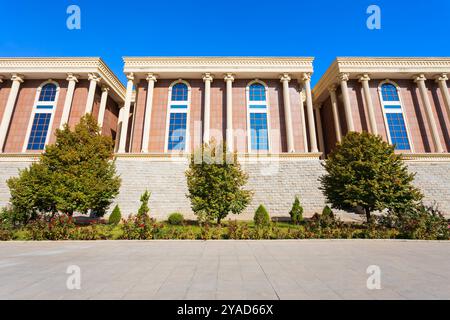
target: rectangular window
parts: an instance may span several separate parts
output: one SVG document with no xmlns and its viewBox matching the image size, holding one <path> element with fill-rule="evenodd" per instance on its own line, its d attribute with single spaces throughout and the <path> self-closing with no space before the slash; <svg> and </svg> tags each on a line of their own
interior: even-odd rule
<svg viewBox="0 0 450 320">
<path fill-rule="evenodd" d="M 168 145 L 168 150 L 184 150 L 185 148 L 186 139 L 187 117 L 187 113 L 171 113 L 170 116 L 169 128 Z"/>
<path fill-rule="evenodd" d="M 402 113 L 386 113 L 386 117 L 389 129 L 390 134 L 391 142 L 395 147 L 396 150 L 410 150 L 410 145 L 407 133 L 405 122 Z"/>
<path fill-rule="evenodd" d="M 251 113 L 250 116 L 251 141 L 251 149 L 256 151 L 263 150 L 269 150 L 268 139 L 268 135 L 267 114 L 265 113 Z"/>
<path fill-rule="evenodd" d="M 27 148 L 29 150 L 44 150 L 48 132 L 49 125 L 52 113 L 36 113 L 34 118 L 30 135 Z"/>
</svg>

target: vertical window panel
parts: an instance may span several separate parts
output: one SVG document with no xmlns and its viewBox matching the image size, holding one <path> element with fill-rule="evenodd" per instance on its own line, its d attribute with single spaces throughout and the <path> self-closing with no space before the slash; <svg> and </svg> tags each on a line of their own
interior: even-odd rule
<svg viewBox="0 0 450 320">
<path fill-rule="evenodd" d="M 27 148 L 29 150 L 44 150 L 49 127 L 50 121 L 52 114 L 50 113 L 36 113 L 34 118 L 30 135 Z"/>
</svg>

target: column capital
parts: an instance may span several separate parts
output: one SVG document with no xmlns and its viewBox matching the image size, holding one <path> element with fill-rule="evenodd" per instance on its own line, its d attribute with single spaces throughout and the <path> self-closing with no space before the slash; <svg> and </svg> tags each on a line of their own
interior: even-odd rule
<svg viewBox="0 0 450 320">
<path fill-rule="evenodd" d="M 436 82 L 444 81 L 448 81 L 449 79 L 447 74 L 446 73 L 442 73 L 442 74 L 436 76 L 435 81 L 436 79 Z"/>
<path fill-rule="evenodd" d="M 364 75 L 360 75 L 359 78 L 359 82 L 370 81 L 371 79 L 369 75 L 370 74 L 362 74 Z"/>
<path fill-rule="evenodd" d="M 345 81 L 345 82 L 349 81 L 349 74 L 347 73 L 340 73 L 338 76 L 338 80 L 342 82 Z"/>
<path fill-rule="evenodd" d="M 101 87 L 101 91 L 104 92 L 109 92 L 110 90 L 110 88 L 108 86 L 104 85 Z"/>
<path fill-rule="evenodd" d="M 25 79 L 24 75 L 17 74 L 13 74 L 11 78 L 11 81 L 17 81 L 21 83 L 25 82 L 24 81 L 24 77 Z"/>
<path fill-rule="evenodd" d="M 148 82 L 153 81 L 153 82 L 157 82 L 157 79 L 158 75 L 153 73 L 147 73 L 147 75 L 146 79 Z M 133 79 L 134 81 L 134 78 Z"/>
<path fill-rule="evenodd" d="M 126 76 L 128 81 L 133 81 L 135 80 L 134 73 L 128 73 Z"/>
<path fill-rule="evenodd" d="M 420 82 L 424 81 L 423 82 L 427 80 L 427 79 L 424 74 L 419 74 L 421 75 L 417 75 L 413 77 L 414 82 Z"/>
<path fill-rule="evenodd" d="M 338 87 L 334 84 L 330 86 L 329 85 L 328 90 L 330 93 L 335 92 L 336 92 L 337 88 Z"/>
<path fill-rule="evenodd" d="M 88 79 L 89 81 L 93 81 L 100 82 L 101 81 L 101 77 L 93 73 L 89 73 L 88 75 Z"/>
<path fill-rule="evenodd" d="M 73 81 L 78 82 L 78 75 L 76 75 L 72 73 L 68 73 L 67 76 L 66 80 L 69 81 Z"/>
<path fill-rule="evenodd" d="M 304 83 L 306 81 L 310 81 L 311 79 L 311 73 L 304 73 L 301 75 L 301 79 Z"/>
<path fill-rule="evenodd" d="M 214 78 L 214 77 L 215 76 L 210 73 L 204 73 L 202 76 L 203 81 L 205 82 L 210 81 L 208 82 L 212 82 Z"/>
<path fill-rule="evenodd" d="M 228 73 L 224 74 L 224 81 L 228 82 L 229 81 L 234 82 L 235 78 L 234 76 L 236 76 L 232 73 Z"/>
<path fill-rule="evenodd" d="M 285 74 L 280 75 L 280 81 L 283 82 L 290 82 L 291 80 L 291 78 L 288 73 L 283 73 Z"/>
</svg>

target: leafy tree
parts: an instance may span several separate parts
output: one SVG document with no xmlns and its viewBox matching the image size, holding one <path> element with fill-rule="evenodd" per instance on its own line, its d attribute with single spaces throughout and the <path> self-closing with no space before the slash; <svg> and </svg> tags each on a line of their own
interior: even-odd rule
<svg viewBox="0 0 450 320">
<path fill-rule="evenodd" d="M 300 224 L 303 220 L 303 214 L 304 210 L 300 203 L 298 196 L 296 196 L 291 210 L 289 213 L 291 217 L 291 221 L 295 224 Z"/>
<path fill-rule="evenodd" d="M 113 210 L 110 216 L 109 217 L 109 221 L 108 219 L 109 224 L 116 225 L 120 223 L 121 219 L 121 211 L 118 205 L 116 205 Z"/>
<path fill-rule="evenodd" d="M 266 226 L 270 224 L 270 218 L 269 214 L 266 209 L 263 205 L 260 205 L 257 209 L 254 216 L 254 222 L 256 226 Z"/>
<path fill-rule="evenodd" d="M 54 145 L 49 145 L 41 155 L 38 162 L 19 172 L 19 176 L 11 178 L 7 181 L 11 195 L 11 200 L 14 210 L 22 212 L 27 216 L 31 218 L 43 213 L 50 213 L 54 215 L 59 212 L 71 215 L 75 212 L 86 214 L 90 211 L 99 216 L 104 215 L 114 197 L 118 194 L 121 182 L 120 178 L 116 174 L 115 164 L 113 160 L 113 143 L 111 138 L 103 136 L 99 133 L 99 128 L 94 118 L 90 115 L 85 115 L 72 132 L 67 124 L 62 130 L 56 130 L 56 141 Z"/>
<path fill-rule="evenodd" d="M 423 197 L 420 191 L 413 186 L 414 174 L 409 173 L 406 166 L 402 161 L 400 155 L 395 154 L 394 147 L 383 141 L 380 136 L 376 136 L 365 132 L 361 133 L 349 132 L 328 157 L 324 165 L 327 173 L 321 177 L 321 189 L 324 193 L 328 202 L 332 204 L 333 208 L 345 210 L 353 210 L 359 207 L 363 209 L 368 222 L 370 223 L 371 213 L 376 210 L 380 211 L 402 207 L 406 204 L 418 203 Z"/>
<path fill-rule="evenodd" d="M 186 172 L 187 182 L 189 192 L 186 196 L 190 199 L 192 209 L 200 220 L 208 221 L 215 220 L 220 224 L 221 220 L 227 216 L 230 212 L 234 214 L 240 214 L 246 207 L 250 203 L 252 195 L 251 191 L 243 189 L 248 180 L 248 175 L 241 168 L 237 160 L 237 154 L 227 153 L 225 145 L 221 144 L 216 144 L 214 141 L 210 144 L 205 144 L 201 147 L 197 149 L 191 157 L 189 168 Z"/>
</svg>

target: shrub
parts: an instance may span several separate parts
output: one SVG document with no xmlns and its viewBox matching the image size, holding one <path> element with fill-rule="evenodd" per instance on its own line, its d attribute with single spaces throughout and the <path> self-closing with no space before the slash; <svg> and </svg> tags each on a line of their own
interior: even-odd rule
<svg viewBox="0 0 450 320">
<path fill-rule="evenodd" d="M 169 224 L 174 225 L 182 225 L 184 218 L 182 214 L 180 213 L 172 213 L 168 218 L 168 220 Z"/>
<path fill-rule="evenodd" d="M 23 214 L 23 221 L 27 222 L 43 214 L 50 213 L 54 214 L 61 213 L 71 215 L 75 212 L 86 214 L 91 212 L 99 216 L 104 215 L 112 200 L 119 193 L 120 179 L 117 175 L 113 158 L 114 145 L 111 138 L 102 136 L 94 118 L 88 114 L 82 118 L 72 132 L 67 124 L 62 130 L 56 129 L 56 141 L 54 145 L 49 145 L 41 155 L 38 162 L 19 172 L 19 176 L 11 178 L 7 181 L 11 195 L 10 201 L 14 209 Z"/>
<path fill-rule="evenodd" d="M 363 133 L 349 132 L 329 155 L 324 164 L 327 173 L 321 179 L 321 188 L 326 196 L 327 202 L 331 203 L 333 208 L 345 210 L 354 210 L 358 207 L 363 208 L 368 223 L 370 222 L 371 212 L 401 207 L 409 203 L 413 204 L 419 202 L 423 197 L 420 191 L 413 186 L 414 174 L 409 173 L 406 166 L 402 161 L 400 155 L 395 154 L 394 147 L 383 141 L 381 137 L 364 132 Z"/>
<path fill-rule="evenodd" d="M 109 224 L 114 225 L 116 225 L 120 223 L 121 219 L 121 211 L 118 205 L 116 205 L 111 214 L 109 217 L 109 221 L 108 219 Z"/>
<path fill-rule="evenodd" d="M 426 206 L 423 204 L 413 206 L 407 206 L 403 208 L 389 211 L 387 215 L 380 218 L 378 223 L 383 227 L 398 229 L 401 238 L 427 240 L 449 240 L 450 236 L 449 227 L 449 223 L 438 209 L 436 205 Z"/>
<path fill-rule="evenodd" d="M 300 203 L 300 201 L 298 197 L 296 196 L 291 210 L 289 213 L 291 217 L 291 221 L 295 224 L 300 224 L 303 220 L 303 214 L 304 210 Z"/>
<path fill-rule="evenodd" d="M 150 194 L 147 189 L 141 196 L 140 199 L 141 205 L 138 211 L 137 216 L 140 218 L 147 217 L 148 219 L 149 215 L 149 211 L 150 211 L 148 204 L 150 197 L 151 194 Z"/>
<path fill-rule="evenodd" d="M 329 206 L 325 206 L 321 214 L 315 213 L 311 220 L 313 229 L 314 228 L 337 228 L 341 227 L 341 222 L 338 218 L 337 219 Z"/>
<path fill-rule="evenodd" d="M 240 214 L 250 202 L 252 193 L 243 189 L 248 179 L 248 175 L 242 171 L 238 162 L 236 154 L 227 153 L 225 145 L 217 145 L 213 141 L 211 145 L 205 144 L 200 148 L 195 151 L 191 158 L 189 168 L 186 172 L 188 191 L 187 197 L 191 200 L 192 209 L 200 221 L 216 221 L 220 224 L 221 220 L 226 217 L 229 213 Z"/>
<path fill-rule="evenodd" d="M 260 205 L 257 209 L 254 216 L 254 222 L 257 227 L 264 226 L 266 226 L 270 224 L 270 218 L 269 214 L 266 209 L 263 205 Z"/>
<path fill-rule="evenodd" d="M 122 228 L 123 232 L 120 239 L 131 240 L 146 240 L 155 239 L 159 238 L 158 235 L 161 230 L 162 226 L 146 215 L 139 216 L 131 216 L 123 222 Z"/>
</svg>

